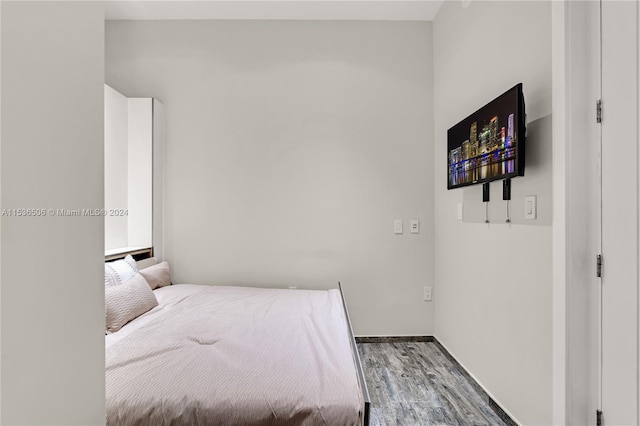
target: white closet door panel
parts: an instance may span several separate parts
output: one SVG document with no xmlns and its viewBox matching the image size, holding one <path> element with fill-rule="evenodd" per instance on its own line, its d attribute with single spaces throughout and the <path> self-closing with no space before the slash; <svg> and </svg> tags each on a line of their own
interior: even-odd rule
<svg viewBox="0 0 640 426">
<path fill-rule="evenodd" d="M 136 247 L 152 247 L 152 223 L 153 163 L 152 147 L 153 129 L 152 98 L 129 98 L 128 103 L 129 120 L 128 135 L 128 235 L 129 246 Z"/>
<path fill-rule="evenodd" d="M 637 2 L 602 1 L 602 98 L 603 102 L 602 147 L 602 249 L 604 260 L 604 270 L 602 283 L 602 402 L 604 425 L 638 425 L 638 194 L 638 75 Z"/>
</svg>

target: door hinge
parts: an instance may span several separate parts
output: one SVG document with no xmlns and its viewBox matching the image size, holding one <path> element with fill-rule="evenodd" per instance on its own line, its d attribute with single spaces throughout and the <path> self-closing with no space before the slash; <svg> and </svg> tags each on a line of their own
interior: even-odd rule
<svg viewBox="0 0 640 426">
<path fill-rule="evenodd" d="M 602 410 L 598 409 L 597 411 L 596 409 L 596 425 L 598 426 L 602 426 Z"/>
<path fill-rule="evenodd" d="M 596 102 L 596 119 L 597 123 L 601 123 L 602 121 L 602 100 L 600 99 L 599 98 Z"/>
<path fill-rule="evenodd" d="M 597 254 L 596 271 L 597 277 L 602 277 L 602 263 L 603 265 L 602 259 L 602 255 L 599 254 L 598 256 Z"/>
</svg>

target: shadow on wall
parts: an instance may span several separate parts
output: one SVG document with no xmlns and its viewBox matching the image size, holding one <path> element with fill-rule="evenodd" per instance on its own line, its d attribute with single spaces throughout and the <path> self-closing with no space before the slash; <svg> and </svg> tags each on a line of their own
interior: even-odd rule
<svg viewBox="0 0 640 426">
<path fill-rule="evenodd" d="M 511 182 L 511 199 L 509 206 L 510 224 L 552 226 L 552 140 L 551 113 L 534 121 L 527 123 L 527 137 L 525 147 L 525 176 L 513 178 Z M 482 201 L 482 185 L 475 185 L 463 189 L 463 222 L 472 223 L 485 223 L 485 205 Z M 490 185 L 490 199 L 488 210 L 489 225 L 509 225 L 505 222 L 507 215 L 507 202 L 502 199 L 502 181 L 492 181 Z M 537 201 L 537 219 L 524 219 L 524 198 L 535 194 Z"/>
</svg>

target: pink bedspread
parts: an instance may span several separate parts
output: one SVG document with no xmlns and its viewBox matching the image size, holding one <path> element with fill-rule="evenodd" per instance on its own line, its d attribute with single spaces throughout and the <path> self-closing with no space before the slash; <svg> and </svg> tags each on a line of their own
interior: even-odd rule
<svg viewBox="0 0 640 426">
<path fill-rule="evenodd" d="M 290 290 L 188 285 L 167 286 L 156 291 L 160 305 L 107 338 L 106 367 L 107 425 L 358 425 L 362 423 L 364 405 L 351 349 L 348 330 L 339 291 Z"/>
</svg>

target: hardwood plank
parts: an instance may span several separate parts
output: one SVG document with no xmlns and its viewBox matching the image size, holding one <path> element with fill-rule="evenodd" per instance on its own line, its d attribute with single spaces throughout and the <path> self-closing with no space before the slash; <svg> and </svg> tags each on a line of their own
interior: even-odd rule
<svg viewBox="0 0 640 426">
<path fill-rule="evenodd" d="M 436 340 L 392 340 L 385 341 L 368 340 L 364 342 L 359 340 L 358 348 L 372 399 L 370 425 L 406 425 L 515 425 L 514 421 L 506 415 L 470 376 Z"/>
</svg>

